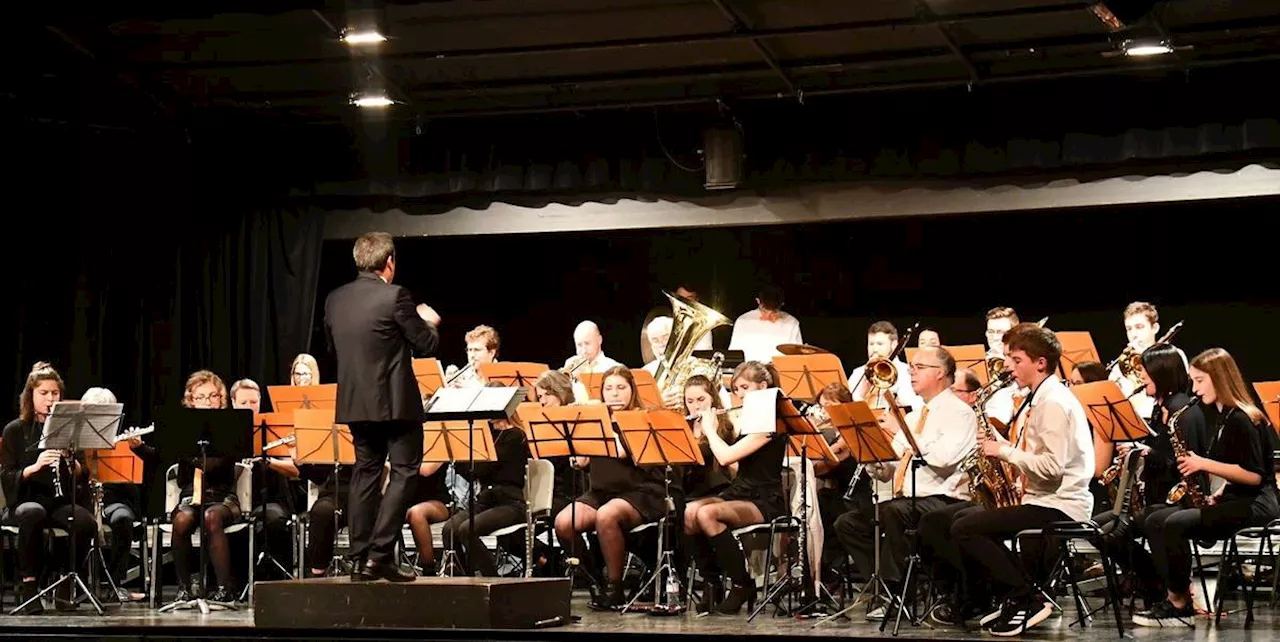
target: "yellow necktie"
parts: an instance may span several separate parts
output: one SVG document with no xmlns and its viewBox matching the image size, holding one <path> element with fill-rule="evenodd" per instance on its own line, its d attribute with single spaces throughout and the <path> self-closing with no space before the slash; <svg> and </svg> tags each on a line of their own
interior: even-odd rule
<svg viewBox="0 0 1280 642">
<path fill-rule="evenodd" d="M 914 454 L 909 446 L 899 461 L 895 473 L 893 491 L 894 496 L 902 496 L 906 479 L 906 475 L 911 464 L 910 463 Z M 920 416 L 914 428 L 912 429 L 912 433 L 918 436 L 921 432 L 924 426 L 929 410 L 927 405 L 922 408 Z"/>
</svg>

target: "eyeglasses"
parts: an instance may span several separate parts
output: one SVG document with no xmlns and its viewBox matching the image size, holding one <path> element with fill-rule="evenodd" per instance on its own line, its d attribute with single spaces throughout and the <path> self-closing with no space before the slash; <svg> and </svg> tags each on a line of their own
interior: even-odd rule
<svg viewBox="0 0 1280 642">
<path fill-rule="evenodd" d="M 223 398 L 219 392 L 206 395 L 196 395 L 192 397 L 192 401 L 201 403 L 219 401 Z"/>
<path fill-rule="evenodd" d="M 916 364 L 914 363 L 909 365 L 910 371 L 915 372 L 923 369 L 934 368 L 941 368 L 941 365 L 929 364 Z"/>
<path fill-rule="evenodd" d="M 989 337 L 996 336 L 996 337 L 1004 335 L 1006 331 L 998 330 L 985 330 L 985 335 Z"/>
</svg>

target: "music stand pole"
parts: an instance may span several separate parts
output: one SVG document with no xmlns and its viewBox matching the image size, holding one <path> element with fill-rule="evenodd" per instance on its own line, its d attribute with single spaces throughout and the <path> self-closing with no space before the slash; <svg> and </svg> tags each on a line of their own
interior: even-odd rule
<svg viewBox="0 0 1280 642">
<path fill-rule="evenodd" d="M 294 579 L 292 574 L 271 554 L 270 543 L 272 538 L 267 536 L 266 527 L 267 485 L 269 481 L 269 472 L 268 455 L 266 447 L 268 441 L 268 424 L 264 421 L 260 424 L 258 432 L 261 446 L 261 454 L 257 458 L 260 469 L 256 473 L 261 482 L 258 486 L 258 505 L 261 510 L 264 528 L 263 535 L 263 546 L 254 565 L 261 566 L 266 560 L 289 579 Z M 247 599 L 248 585 L 241 594 L 241 600 Z"/>
<path fill-rule="evenodd" d="M 334 495 L 335 508 L 334 512 L 333 545 L 333 553 L 330 561 L 324 572 L 324 576 L 336 576 L 348 574 L 343 557 L 338 554 L 339 532 L 339 520 L 344 519 L 344 511 L 341 500 L 343 494 L 340 487 L 341 456 L 340 458 L 339 432 L 336 424 L 332 424 L 330 428 L 331 441 L 333 450 L 334 469 L 333 473 Z"/>
<path fill-rule="evenodd" d="M 208 572 L 207 573 L 209 541 L 207 534 L 207 528 L 203 513 L 204 506 L 203 497 L 205 490 L 203 483 L 200 489 L 200 497 L 195 497 L 193 492 L 192 502 L 195 507 L 199 521 L 200 545 L 200 590 L 198 595 L 184 602 L 176 601 L 161 608 L 158 612 L 162 613 L 193 608 L 198 608 L 202 614 L 207 614 L 214 610 L 238 610 L 232 603 L 206 601 Z M 208 471 L 208 458 L 207 449 L 211 442 L 203 435 L 197 441 L 201 462 L 200 471 Z"/>
<path fill-rule="evenodd" d="M 893 635 L 897 636 L 899 632 L 902 616 L 906 608 L 905 600 L 911 585 L 916 568 L 921 562 L 918 550 L 918 534 L 917 541 L 912 547 L 907 559 L 907 567 L 904 573 L 901 595 L 896 598 L 897 606 Z M 911 514 L 918 517 L 917 498 L 917 470 L 925 463 L 922 454 L 913 450 L 913 455 L 909 463 L 910 469 L 912 491 L 910 496 Z M 932 628 L 923 618 L 917 619 L 914 614 L 908 617 L 912 623 L 917 625 L 923 623 Z M 879 630 L 883 632 L 887 626 L 888 616 L 881 621 Z M 931 610 L 926 608 L 923 612 L 927 613 Z"/>
<path fill-rule="evenodd" d="M 670 523 L 670 517 L 674 511 L 674 500 L 670 493 L 672 465 L 666 462 L 664 472 L 664 516 L 659 520 L 658 563 L 650 577 L 636 592 L 632 599 L 619 612 L 627 613 L 650 585 L 654 585 L 655 599 L 649 613 L 661 615 L 677 615 L 683 610 L 678 601 L 673 604 L 670 600 L 670 591 L 666 591 L 666 585 L 661 577 L 664 571 L 669 575 L 674 573 L 673 552 L 667 545 L 667 529 Z"/>
</svg>

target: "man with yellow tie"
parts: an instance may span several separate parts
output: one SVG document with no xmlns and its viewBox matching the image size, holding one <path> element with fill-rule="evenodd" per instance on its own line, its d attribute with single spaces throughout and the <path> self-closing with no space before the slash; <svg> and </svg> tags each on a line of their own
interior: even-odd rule
<svg viewBox="0 0 1280 642">
<path fill-rule="evenodd" d="M 917 458 L 897 421 L 892 419 L 881 423 L 893 438 L 893 447 L 900 458 L 898 463 L 882 466 L 877 474 L 883 479 L 894 478 L 894 497 L 879 504 L 881 527 L 884 537 L 879 570 L 880 577 L 895 594 L 900 593 L 903 566 L 909 549 L 906 531 L 915 527 L 920 515 L 969 499 L 967 478 L 960 466 L 965 456 L 974 446 L 977 433 L 977 419 L 974 410 L 950 390 L 956 371 L 955 360 L 945 348 L 931 347 L 918 350 L 910 362 L 911 389 L 922 399 L 922 408 L 907 415 L 905 421 L 920 452 Z M 849 552 L 863 577 L 870 577 L 875 571 L 875 534 L 873 516 L 852 511 L 835 520 L 835 531 L 842 545 Z M 883 608 L 873 608 L 867 618 L 883 617 Z"/>
</svg>

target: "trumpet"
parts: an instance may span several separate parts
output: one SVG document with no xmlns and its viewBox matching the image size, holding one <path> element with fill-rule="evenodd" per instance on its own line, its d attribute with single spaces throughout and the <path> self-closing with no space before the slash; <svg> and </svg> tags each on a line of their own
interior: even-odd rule
<svg viewBox="0 0 1280 642">
<path fill-rule="evenodd" d="M 469 362 L 461 369 L 457 369 L 456 366 L 450 366 L 454 371 L 452 375 L 444 382 L 444 386 L 448 386 L 468 373 L 474 370 L 474 363 Z"/>
<path fill-rule="evenodd" d="M 1132 344 L 1128 344 L 1120 355 L 1105 367 L 1108 372 L 1113 368 L 1118 367 L 1123 377 L 1129 379 L 1136 387 L 1141 385 L 1140 373 L 1143 368 L 1141 359 L 1142 353 Z M 1172 327 L 1150 347 L 1169 343 L 1180 330 L 1184 322 L 1180 321 Z"/>
<path fill-rule="evenodd" d="M 575 355 L 566 366 L 562 367 L 559 371 L 571 377 L 572 378 L 575 372 L 585 364 L 588 362 L 584 355 Z"/>
</svg>

